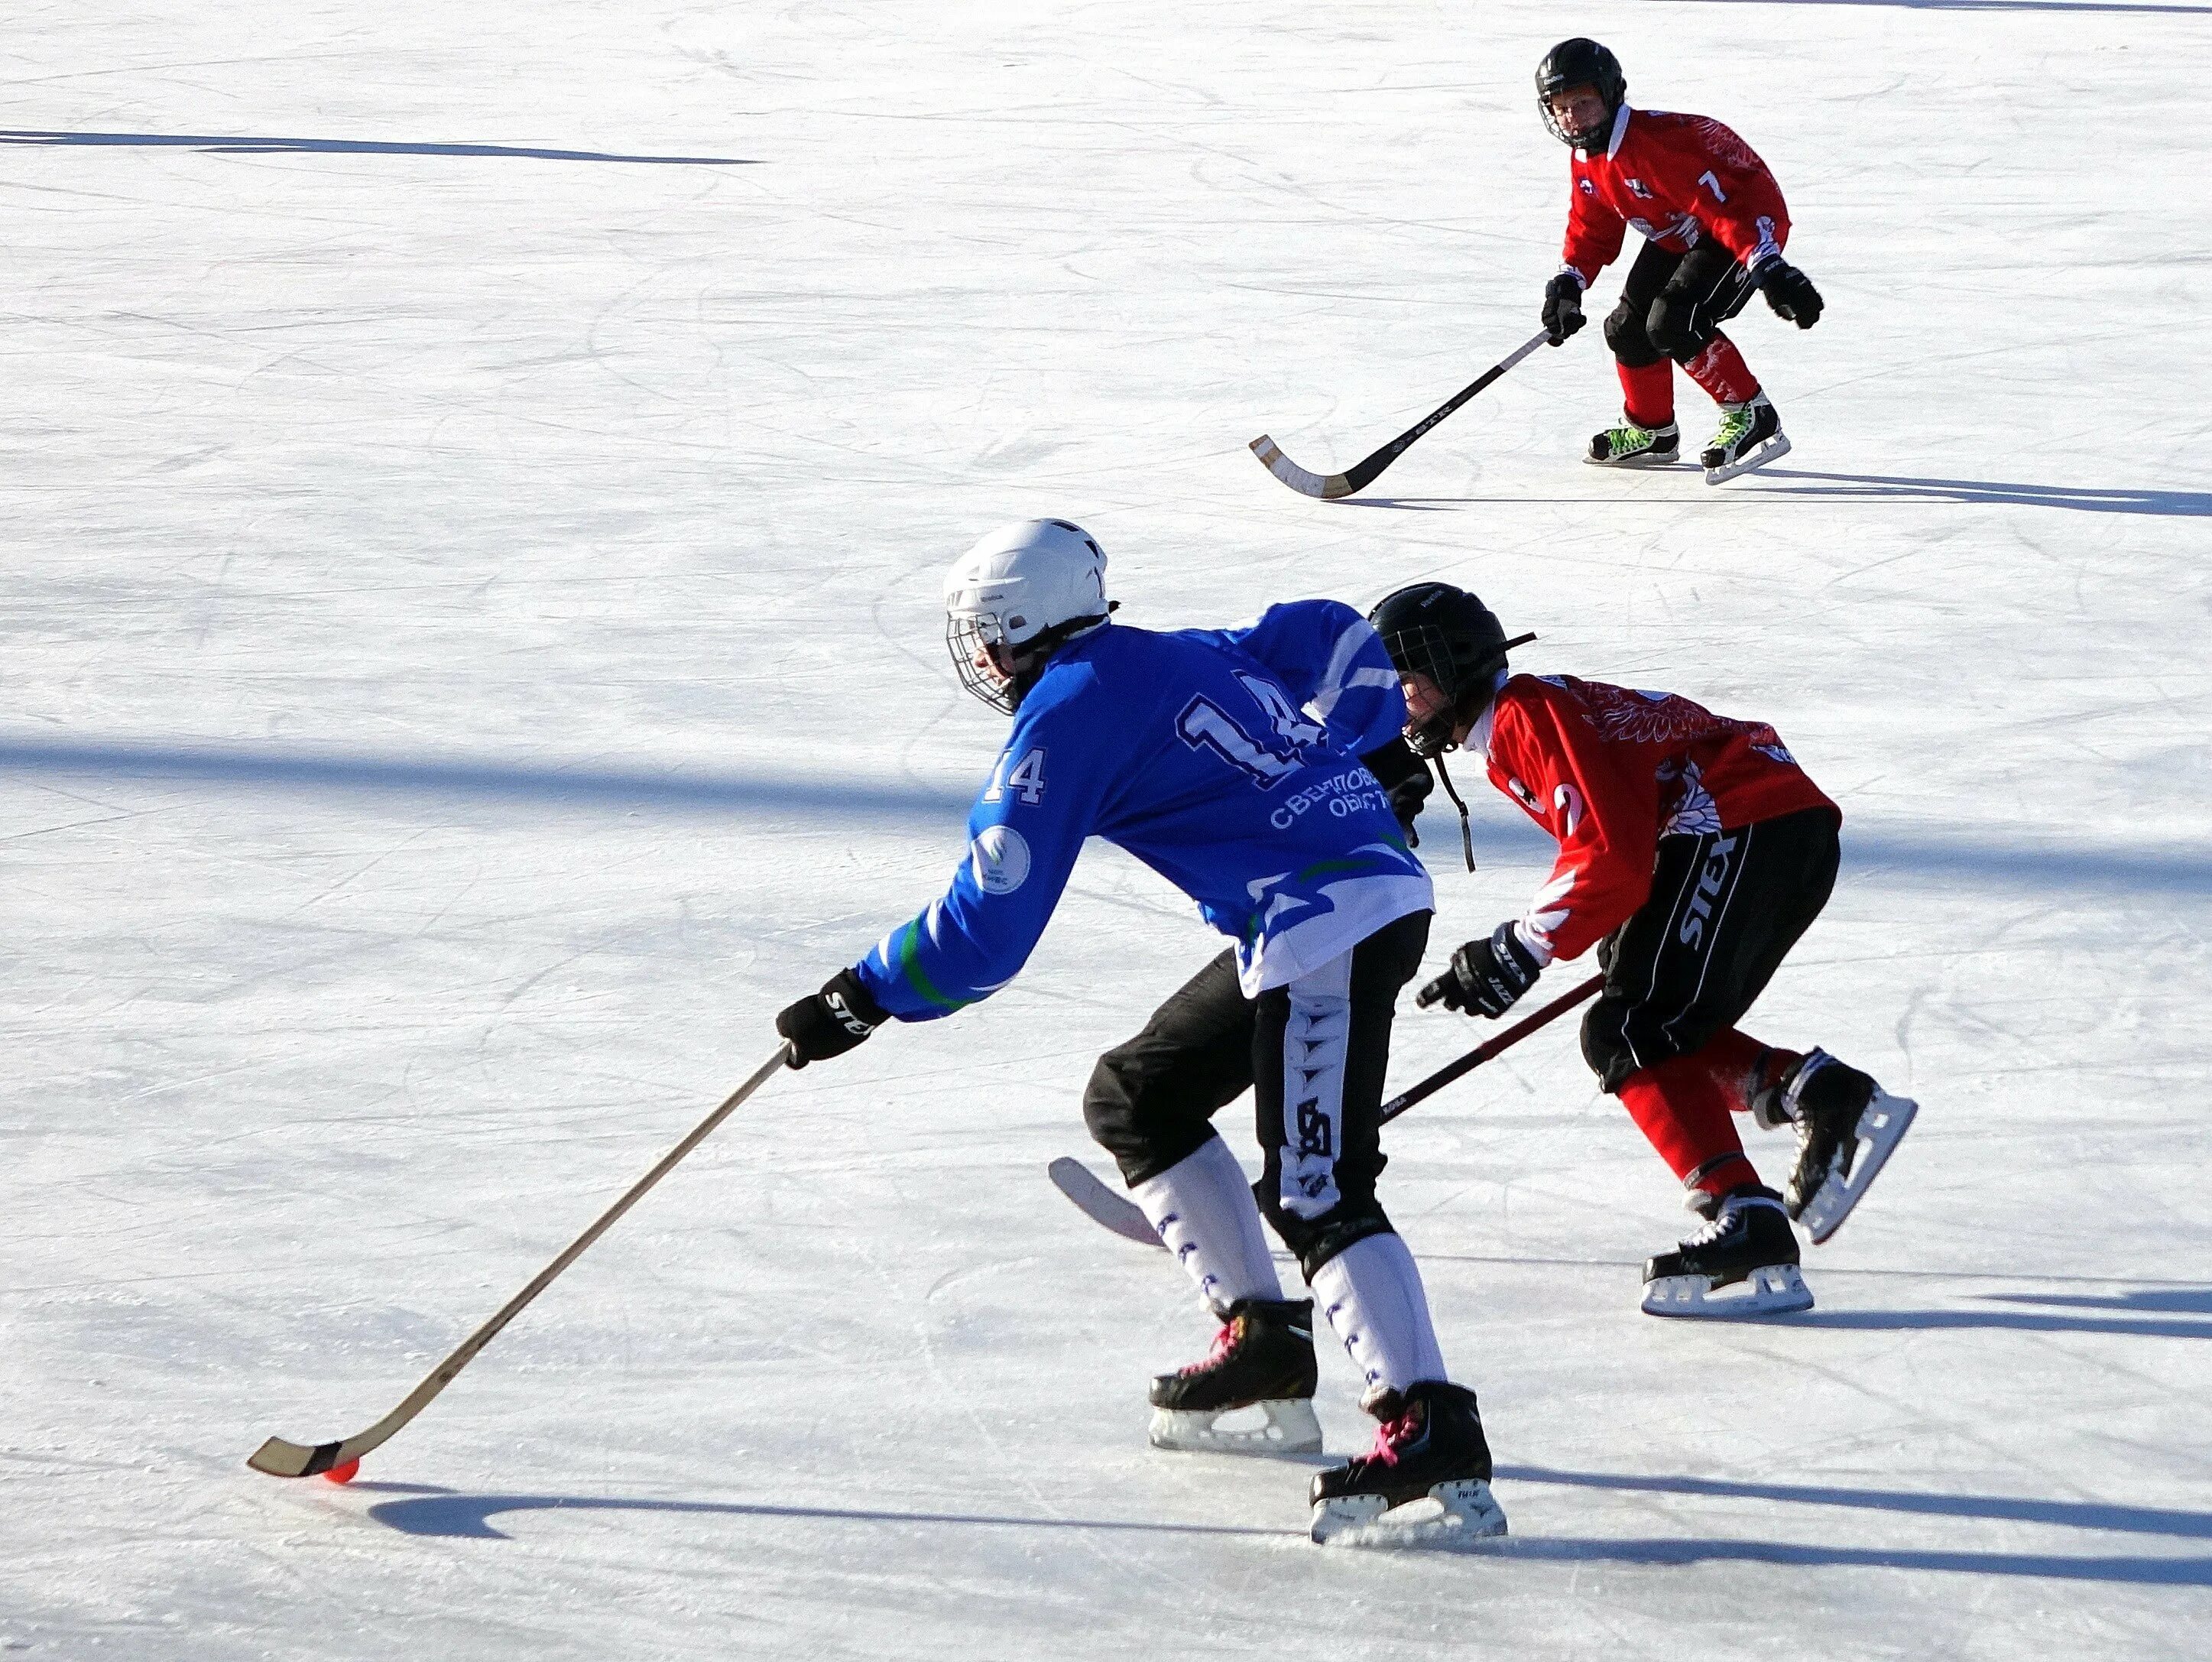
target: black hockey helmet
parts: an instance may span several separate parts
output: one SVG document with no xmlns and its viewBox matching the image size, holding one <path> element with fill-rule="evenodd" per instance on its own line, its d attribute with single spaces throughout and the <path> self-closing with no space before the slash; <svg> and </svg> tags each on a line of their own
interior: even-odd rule
<svg viewBox="0 0 2212 1662">
<path fill-rule="evenodd" d="M 1448 708 L 1406 735 L 1415 753 L 1433 758 L 1449 748 L 1458 727 L 1479 720 L 1490 705 L 1510 649 L 1537 638 L 1531 633 L 1508 640 L 1496 616 L 1473 594 L 1445 583 L 1431 581 L 1408 586 L 1384 597 L 1368 615 L 1400 675 L 1425 675 L 1450 700 Z"/>
<path fill-rule="evenodd" d="M 1594 153 L 1609 143 L 1612 130 L 1625 100 L 1626 81 L 1620 62 L 1610 50 L 1592 40 L 1578 37 L 1560 42 L 1547 52 L 1536 70 L 1535 82 L 1540 111 L 1547 129 L 1565 143 Z M 1593 87 L 1605 104 L 1605 119 L 1594 131 L 1572 136 L 1562 128 L 1549 102 L 1554 94 L 1583 85 Z"/>
</svg>

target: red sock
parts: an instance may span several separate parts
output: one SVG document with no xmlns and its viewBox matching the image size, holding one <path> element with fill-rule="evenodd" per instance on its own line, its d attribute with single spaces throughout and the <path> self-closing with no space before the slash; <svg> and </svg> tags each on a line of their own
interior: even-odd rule
<svg viewBox="0 0 2212 1662">
<path fill-rule="evenodd" d="M 1644 428 L 1662 428 L 1674 421 L 1673 362 L 1663 356 L 1652 364 L 1632 368 L 1617 359 L 1617 369 L 1625 395 L 1625 411 L 1629 421 Z"/>
<path fill-rule="evenodd" d="M 1753 1095 L 1777 1081 L 1802 1058 L 1800 1053 L 1771 1047 L 1731 1027 L 1715 1036 L 1697 1055 L 1728 1095 L 1735 1112 L 1749 1112 Z"/>
<path fill-rule="evenodd" d="M 1717 334 L 1705 349 L 1684 367 L 1687 374 L 1717 403 L 1727 405 L 1745 403 L 1759 393 L 1759 384 L 1733 344 L 1724 334 Z"/>
<path fill-rule="evenodd" d="M 1737 1185 L 1759 1182 L 1757 1172 L 1744 1155 L 1730 1110 L 1729 1095 L 1702 1054 L 1674 1058 L 1632 1075 L 1619 1089 L 1621 1100 L 1647 1138 L 1685 1184 L 1717 1197 Z"/>
</svg>

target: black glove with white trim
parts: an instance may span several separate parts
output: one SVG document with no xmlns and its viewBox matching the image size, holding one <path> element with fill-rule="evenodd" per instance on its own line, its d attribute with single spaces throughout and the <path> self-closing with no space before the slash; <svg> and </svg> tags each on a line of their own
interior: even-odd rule
<svg viewBox="0 0 2212 1662">
<path fill-rule="evenodd" d="M 1784 320 L 1794 322 L 1802 329 L 1809 329 L 1818 321 L 1825 307 L 1821 297 L 1805 274 L 1777 253 L 1767 256 L 1753 269 L 1752 277 L 1765 295 L 1771 309 Z"/>
<path fill-rule="evenodd" d="M 1435 785 L 1427 766 L 1400 734 L 1361 758 L 1382 788 L 1410 848 L 1419 846 L 1414 821 Z"/>
<path fill-rule="evenodd" d="M 850 968 L 832 977 L 821 990 L 787 1007 L 776 1017 L 776 1031 L 789 1043 L 789 1068 L 802 1068 L 812 1062 L 830 1059 L 858 1047 L 889 1017 Z"/>
<path fill-rule="evenodd" d="M 1581 309 L 1583 285 L 1577 275 L 1564 271 L 1547 281 L 1540 320 L 1548 335 L 1548 344 L 1556 347 L 1583 326 L 1587 320 Z"/>
<path fill-rule="evenodd" d="M 1454 953 L 1449 970 L 1423 988 L 1416 997 L 1419 1007 L 1427 1008 L 1440 1002 L 1450 1008 L 1496 1019 L 1506 1013 L 1535 982 L 1543 968 L 1520 941 L 1514 922 L 1503 922 L 1488 938 L 1468 942 Z"/>
</svg>

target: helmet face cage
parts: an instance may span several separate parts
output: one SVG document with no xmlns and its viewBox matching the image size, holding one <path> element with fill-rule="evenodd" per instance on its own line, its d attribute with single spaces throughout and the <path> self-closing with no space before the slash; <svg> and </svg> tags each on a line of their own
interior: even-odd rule
<svg viewBox="0 0 2212 1662">
<path fill-rule="evenodd" d="M 1384 647 L 1401 677 L 1421 674 L 1437 688 L 1446 700 L 1443 708 L 1418 727 L 1408 727 L 1405 735 L 1409 747 L 1424 758 L 1440 756 L 1451 747 L 1462 697 L 1467 689 L 1460 685 L 1461 668 L 1451 639 L 1443 628 L 1425 623 L 1384 636 Z"/>
<path fill-rule="evenodd" d="M 1594 149 L 1609 140 L 1611 128 L 1625 100 L 1626 77 L 1615 56 L 1600 43 L 1579 38 L 1559 43 L 1547 55 L 1535 74 L 1540 109 L 1547 128 L 1558 140 L 1572 147 Z M 1584 84 L 1594 88 L 1605 106 L 1605 116 L 1597 128 L 1588 133 L 1571 136 L 1562 126 L 1551 105 L 1552 95 Z"/>
<path fill-rule="evenodd" d="M 1015 678 L 1000 679 L 993 669 L 987 669 L 1004 636 L 998 618 L 988 614 L 955 613 L 948 618 L 945 639 L 948 649 L 964 689 L 986 703 L 1008 715 L 1014 713 L 1018 702 Z"/>
</svg>

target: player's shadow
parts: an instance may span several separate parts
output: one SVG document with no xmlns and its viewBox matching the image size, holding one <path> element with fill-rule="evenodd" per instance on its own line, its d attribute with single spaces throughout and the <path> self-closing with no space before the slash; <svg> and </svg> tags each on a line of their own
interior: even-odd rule
<svg viewBox="0 0 2212 1662">
<path fill-rule="evenodd" d="M 2212 1293 L 2185 1291 L 2143 1291 L 2110 1298 L 2065 1295 L 1978 1294 L 1977 1300 L 2063 1307 L 2067 1312 L 1995 1309 L 1840 1310 L 1820 1309 L 1776 1318 L 1771 1325 L 1864 1331 L 1950 1330 L 2002 1330 L 2154 1338 L 2212 1339 L 2212 1320 L 2185 1320 L 2155 1312 L 2212 1315 Z M 2109 1310 L 2113 1315 L 2079 1313 Z"/>
<path fill-rule="evenodd" d="M 1933 500 L 1978 504 L 2053 508 L 2084 512 L 2173 517 L 2212 517 L 2212 492 L 2154 489 L 2083 488 L 1937 478 L 1842 473 L 1770 466 L 1747 481 L 1755 495 L 1814 496 L 1832 500 Z M 1780 484 L 1777 481 L 1807 481 L 1803 484 Z"/>
<path fill-rule="evenodd" d="M 110 147 L 190 149 L 209 154 L 242 155 L 286 153 L 467 158 L 510 158 L 548 161 L 675 166 L 722 166 L 759 165 L 744 158 L 643 155 L 479 143 L 353 140 L 246 136 L 204 136 L 0 129 L 0 143 L 31 146 Z"/>
<path fill-rule="evenodd" d="M 557 1511 L 698 1515 L 846 1524 L 925 1525 L 1205 1537 L 1237 1537 L 1269 1541 L 1305 1538 L 1302 1531 L 1231 1525 L 1081 1518 L 811 1507 L 765 1503 L 717 1502 L 538 1495 L 471 1495 L 400 1485 L 356 1483 L 353 1489 L 402 1493 L 403 1498 L 377 1501 L 368 1508 L 368 1517 L 402 1533 L 446 1538 L 511 1539 L 489 1521 L 495 1517 L 520 1512 Z"/>
</svg>

